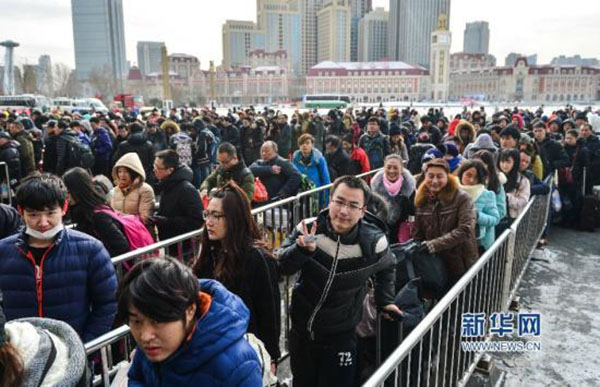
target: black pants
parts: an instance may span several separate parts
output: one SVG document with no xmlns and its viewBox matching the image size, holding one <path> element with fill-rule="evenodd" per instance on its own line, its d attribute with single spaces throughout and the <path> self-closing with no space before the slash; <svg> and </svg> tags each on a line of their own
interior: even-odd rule
<svg viewBox="0 0 600 387">
<path fill-rule="evenodd" d="M 349 387 L 357 385 L 356 374 L 358 360 L 357 355 L 356 339 L 352 337 L 346 340 L 327 343 L 309 340 L 308 334 L 301 334 L 292 328 L 290 335 L 290 360 L 294 387 Z"/>
</svg>

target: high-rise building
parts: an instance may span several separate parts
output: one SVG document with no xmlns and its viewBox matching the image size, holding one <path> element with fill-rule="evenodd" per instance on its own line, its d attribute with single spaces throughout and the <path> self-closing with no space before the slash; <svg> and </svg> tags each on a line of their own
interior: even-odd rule
<svg viewBox="0 0 600 387">
<path fill-rule="evenodd" d="M 317 12 L 317 58 L 319 62 L 326 61 L 340 61 L 345 62 L 350 61 L 350 50 L 351 18 L 349 0 L 330 0 L 325 3 L 323 8 Z"/>
<path fill-rule="evenodd" d="M 110 67 L 114 79 L 121 81 L 127 76 L 127 69 L 122 0 L 71 0 L 71 6 L 73 26 L 76 72 L 79 80 L 87 80 L 91 69 L 98 68 L 101 72 Z"/>
<path fill-rule="evenodd" d="M 489 23 L 485 21 L 477 21 L 475 22 L 467 23 L 464 32 L 463 52 L 468 53 L 480 53 L 489 54 L 489 40 L 490 34 L 489 27 Z"/>
<path fill-rule="evenodd" d="M 517 59 L 521 57 L 526 57 L 528 65 L 537 65 L 537 54 L 529 55 L 528 56 L 523 54 L 511 52 L 505 58 L 505 66 L 511 67 L 515 65 Z"/>
<path fill-rule="evenodd" d="M 265 51 L 271 53 L 279 52 L 285 49 L 288 58 L 294 71 L 300 71 L 302 63 L 302 42 L 300 38 L 301 34 L 301 19 L 297 1 L 285 0 L 257 0 L 257 29 L 264 34 L 265 44 Z"/>
<path fill-rule="evenodd" d="M 559 66 L 569 65 L 576 66 L 599 66 L 600 62 L 597 58 L 583 58 L 579 55 L 575 55 L 571 57 L 566 57 L 565 55 L 561 55 L 553 58 L 550 64 L 552 65 Z"/>
<path fill-rule="evenodd" d="M 372 0 L 350 0 L 351 16 L 351 38 L 350 36 L 351 44 L 351 61 L 358 61 L 358 55 L 359 23 L 362 18 L 372 10 Z"/>
<path fill-rule="evenodd" d="M 324 0 L 298 0 L 298 4 L 301 20 L 301 34 L 300 38 L 302 43 L 302 58 L 301 73 L 304 74 L 312 67 L 317 64 L 317 12 L 320 11 L 323 6 Z"/>
<path fill-rule="evenodd" d="M 389 35 L 388 39 L 390 60 L 397 60 L 412 64 L 420 65 L 429 68 L 430 54 L 430 44 L 431 34 L 436 28 L 439 15 L 443 14 L 448 16 L 448 21 L 450 18 L 450 0 L 390 0 Z"/>
<path fill-rule="evenodd" d="M 451 34 L 448 29 L 447 18 L 445 15 L 440 15 L 437 29 L 431 34 L 431 56 L 430 67 L 432 99 L 438 101 L 448 101 L 450 82 L 450 58 Z"/>
<path fill-rule="evenodd" d="M 223 25 L 222 33 L 223 35 L 223 67 L 228 68 L 235 67 L 247 64 L 247 57 L 250 52 L 256 49 L 265 49 L 265 35 L 258 30 L 255 22 L 250 21 L 228 20 Z"/>
<path fill-rule="evenodd" d="M 40 93 L 48 96 L 53 93 L 53 83 L 52 64 L 50 55 L 41 55 L 38 60 L 38 63 L 35 68 L 35 74 L 36 90 Z"/>
<path fill-rule="evenodd" d="M 387 57 L 388 39 L 388 24 L 389 14 L 382 8 L 377 8 L 363 17 L 359 22 L 358 35 L 358 61 L 362 62 L 381 61 Z"/>
<path fill-rule="evenodd" d="M 163 42 L 139 41 L 137 44 L 137 54 L 138 66 L 141 73 L 143 75 L 160 72 L 162 56 L 162 48 L 166 44 Z"/>
</svg>

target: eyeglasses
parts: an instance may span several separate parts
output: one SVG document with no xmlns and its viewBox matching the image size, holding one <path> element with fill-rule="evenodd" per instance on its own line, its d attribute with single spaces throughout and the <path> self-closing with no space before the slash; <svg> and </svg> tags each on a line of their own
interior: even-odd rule
<svg viewBox="0 0 600 387">
<path fill-rule="evenodd" d="M 332 204 L 340 209 L 344 208 L 344 207 L 348 208 L 349 211 L 353 212 L 357 212 L 363 209 L 363 207 L 361 207 L 355 204 L 349 203 L 347 203 L 339 199 L 332 199 Z"/>
<path fill-rule="evenodd" d="M 155 164 L 154 163 L 153 168 L 156 170 L 165 170 L 169 168 L 166 167 L 160 167 Z"/>
<path fill-rule="evenodd" d="M 207 221 L 211 219 L 218 222 L 221 219 L 225 217 L 225 215 L 221 213 L 215 212 L 211 212 L 207 210 L 204 210 L 202 214 L 204 220 Z"/>
</svg>

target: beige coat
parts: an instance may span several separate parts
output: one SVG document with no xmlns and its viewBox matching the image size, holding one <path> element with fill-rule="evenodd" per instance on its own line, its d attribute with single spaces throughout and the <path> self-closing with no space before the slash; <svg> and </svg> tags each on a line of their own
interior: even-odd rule
<svg viewBox="0 0 600 387">
<path fill-rule="evenodd" d="M 137 153 L 132 152 L 126 154 L 119 159 L 113 168 L 112 175 L 115 182 L 114 194 L 111 199 L 111 207 L 117 211 L 124 214 L 139 214 L 145 224 L 148 224 L 149 218 L 154 213 L 155 207 L 155 196 L 152 187 L 145 182 L 145 174 L 144 169 Z M 121 189 L 119 186 L 117 171 L 119 167 L 127 167 L 140 175 L 128 189 Z"/>
</svg>

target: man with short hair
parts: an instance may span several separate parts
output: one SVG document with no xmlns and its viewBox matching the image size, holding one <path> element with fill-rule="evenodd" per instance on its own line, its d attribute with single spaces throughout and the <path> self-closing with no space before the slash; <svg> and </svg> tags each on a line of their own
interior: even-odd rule
<svg viewBox="0 0 600 387">
<path fill-rule="evenodd" d="M 160 191 L 160 206 L 157 215 L 150 218 L 157 226 L 160 240 L 165 240 L 200 228 L 203 224 L 202 212 L 203 208 L 198 192 L 192 184 L 193 174 L 191 169 L 179 161 L 179 157 L 176 151 L 169 149 L 158 152 L 154 161 L 154 174 L 159 182 L 157 191 Z M 191 246 L 186 246 L 186 252 L 191 252 Z"/>
<path fill-rule="evenodd" d="M 122 156 L 128 153 L 133 152 L 137 153 L 141 161 L 148 180 L 149 184 L 154 185 L 155 181 L 152 171 L 153 169 L 154 153 L 155 154 L 153 146 L 151 142 L 147 140 L 143 127 L 139 122 L 134 122 L 128 125 L 128 135 L 127 139 L 119 144 L 113 158 L 113 164 L 117 162 Z"/>
<path fill-rule="evenodd" d="M 518 129 L 514 126 L 510 125 L 500 131 L 499 135 L 500 137 L 500 141 L 501 149 L 517 149 L 521 135 Z"/>
<path fill-rule="evenodd" d="M 33 143 L 31 136 L 26 132 L 22 123 L 18 121 L 16 121 L 9 124 L 9 131 L 14 140 L 20 144 L 19 150 L 21 165 L 21 175 L 24 177 L 35 170 L 35 159 Z"/>
<path fill-rule="evenodd" d="M 261 159 L 257 160 L 249 167 L 253 175 L 261 179 L 268 193 L 270 201 L 280 200 L 297 194 L 301 181 L 301 175 L 291 162 L 278 155 L 278 148 L 276 143 L 272 141 L 266 141 L 261 148 Z"/>
<path fill-rule="evenodd" d="M 587 168 L 586 185 L 586 194 L 592 193 L 593 186 L 600 185 L 600 138 L 593 133 L 591 124 L 587 122 L 582 122 L 580 129 L 580 136 L 583 146 L 587 149 L 589 156 L 589 164 Z"/>
<path fill-rule="evenodd" d="M 540 155 L 545 165 L 543 178 L 553 174 L 556 169 L 567 167 L 571 165 L 569 158 L 561 144 L 555 140 L 552 139 L 548 136 L 545 124 L 541 121 L 537 121 L 533 123 L 533 133 L 537 144 L 540 150 Z"/>
<path fill-rule="evenodd" d="M 380 123 L 378 117 L 371 117 L 368 121 L 367 128 L 367 132 L 361 136 L 358 142 L 358 146 L 362 148 L 369 158 L 369 162 L 372 170 L 378 169 L 383 167 L 383 163 L 386 156 L 391 153 L 391 145 L 388 137 L 382 134 L 379 127 Z"/>
<path fill-rule="evenodd" d="M 200 189 L 202 198 L 206 197 L 214 189 L 223 188 L 230 180 L 234 181 L 245 191 L 251 201 L 254 194 L 254 176 L 249 168 L 247 168 L 243 161 L 239 159 L 236 148 L 231 143 L 222 142 L 217 151 L 217 159 L 220 166 L 208 176 L 201 185 Z"/>
<path fill-rule="evenodd" d="M 351 164 L 352 162 L 348 154 L 342 146 L 340 138 L 334 135 L 329 135 L 325 140 L 325 156 L 331 180 L 334 180 L 341 176 L 348 175 L 352 175 L 353 170 Z"/>
<path fill-rule="evenodd" d="M 16 193 L 16 202 L 18 210 L 25 222 L 26 228 L 15 234 L 0 241 L 2 256 L 0 260 L 0 287 L 4 295 L 4 310 L 8 320 L 27 317 L 45 317 L 63 321 L 72 326 L 85 343 L 111 330 L 116 309 L 115 295 L 117 286 L 116 274 L 108 253 L 103 244 L 91 236 L 63 226 L 62 220 L 67 211 L 66 189 L 58 176 L 35 172 L 23 180 Z"/>
<path fill-rule="evenodd" d="M 375 275 L 375 303 L 389 314 L 401 315 L 400 309 L 394 304 L 395 291 L 394 258 L 389 248 L 382 221 L 366 212 L 366 207 L 371 195 L 370 189 L 364 180 L 353 176 L 342 176 L 335 181 L 331 190 L 329 209 L 322 211 L 317 218 L 303 220 L 283 244 L 279 262 L 281 275 L 289 275 L 300 272 L 292 298 L 291 312 L 292 326 L 290 334 L 290 352 L 291 366 L 295 386 L 351 386 L 355 384 L 357 358 L 355 330 L 361 318 L 367 280 Z"/>
</svg>

